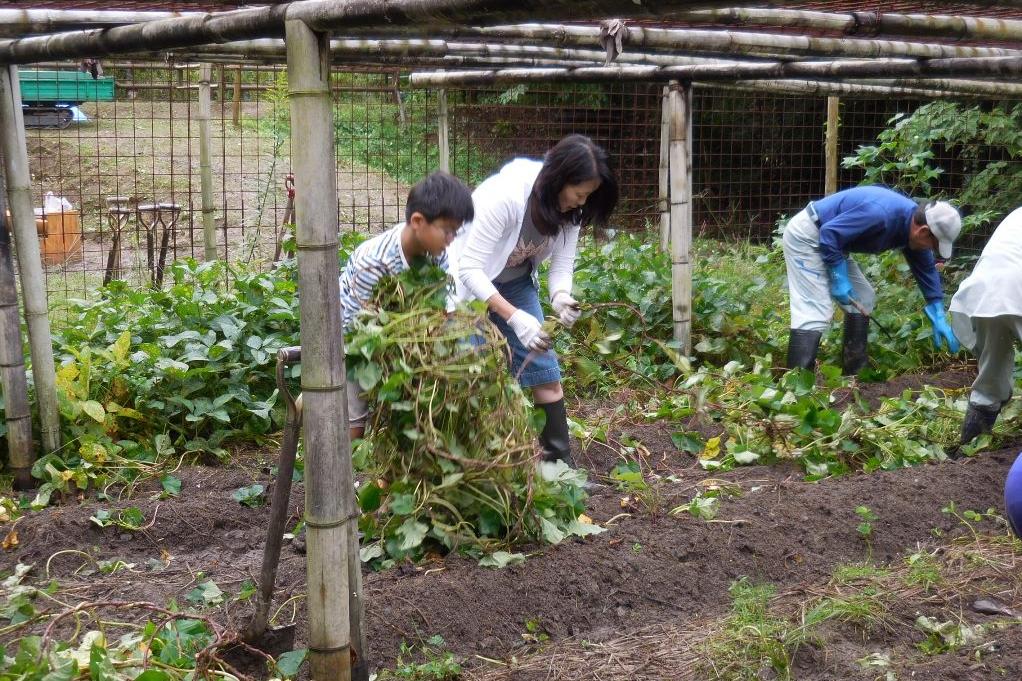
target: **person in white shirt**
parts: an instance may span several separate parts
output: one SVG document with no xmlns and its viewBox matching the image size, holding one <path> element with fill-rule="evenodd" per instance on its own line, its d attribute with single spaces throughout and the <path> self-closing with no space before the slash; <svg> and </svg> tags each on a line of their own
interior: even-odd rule
<svg viewBox="0 0 1022 681">
<path fill-rule="evenodd" d="M 472 195 L 476 213 L 448 249 L 456 301 L 485 300 L 492 320 L 507 338 L 511 353 L 511 371 L 523 387 L 532 389 L 533 400 L 545 412 L 546 422 L 540 437 L 545 460 L 561 460 L 572 464 L 559 361 L 552 349 L 552 339 L 541 329 L 544 317 L 538 294 L 537 268 L 545 260 L 550 259 L 548 282 L 551 306 L 563 325 L 571 327 L 580 315 L 579 303 L 572 297 L 574 261 L 581 226 L 604 225 L 617 203 L 618 189 L 606 152 L 583 134 L 566 136 L 545 154 L 543 161 L 517 158 L 479 185 Z"/>
<path fill-rule="evenodd" d="M 1007 216 L 996 229 L 983 250 L 972 273 L 961 285 L 950 303 L 953 330 L 958 339 L 976 355 L 978 362 L 978 373 L 973 385 L 961 434 L 961 445 L 967 444 L 980 434 L 990 432 L 1002 408 L 1012 396 L 1014 383 L 1015 345 L 1022 337 L 1022 207 Z M 956 449 L 952 454 L 956 456 L 961 453 Z"/>
</svg>

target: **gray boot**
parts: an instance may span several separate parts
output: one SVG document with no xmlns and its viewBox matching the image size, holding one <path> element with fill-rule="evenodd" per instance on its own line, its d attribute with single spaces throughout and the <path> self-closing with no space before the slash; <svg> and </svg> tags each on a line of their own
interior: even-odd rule
<svg viewBox="0 0 1022 681">
<path fill-rule="evenodd" d="M 814 331 L 799 329 L 790 329 L 786 365 L 788 369 L 799 368 L 814 369 L 817 353 L 822 335 L 822 331 Z"/>
<path fill-rule="evenodd" d="M 847 376 L 855 376 L 868 362 L 867 342 L 869 323 L 869 318 L 861 314 L 845 314 L 844 327 L 842 357 L 843 374 Z"/>
</svg>

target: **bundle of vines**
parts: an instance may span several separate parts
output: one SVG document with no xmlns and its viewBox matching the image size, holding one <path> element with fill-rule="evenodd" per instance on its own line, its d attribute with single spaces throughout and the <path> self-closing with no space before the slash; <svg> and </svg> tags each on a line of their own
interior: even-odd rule
<svg viewBox="0 0 1022 681">
<path fill-rule="evenodd" d="M 359 492 L 364 559 L 382 567 L 395 560 L 458 551 L 496 565 L 520 558 L 508 551 L 516 545 L 538 542 L 557 543 L 569 535 L 584 536 L 602 531 L 583 515 L 585 473 L 560 463 L 541 462 L 534 444 L 542 413 L 531 409 L 530 402 L 507 369 L 507 343 L 479 304 L 447 311 L 449 279 L 440 268 L 421 262 L 397 276 L 385 277 L 376 287 L 372 301 L 354 321 L 346 339 L 347 376 L 365 392 L 371 413 L 366 439 L 356 453 L 356 465 L 367 474 Z"/>
</svg>

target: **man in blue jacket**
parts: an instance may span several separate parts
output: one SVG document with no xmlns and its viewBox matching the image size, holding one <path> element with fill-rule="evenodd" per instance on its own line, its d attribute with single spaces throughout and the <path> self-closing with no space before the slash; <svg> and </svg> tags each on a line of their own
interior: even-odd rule
<svg viewBox="0 0 1022 681">
<path fill-rule="evenodd" d="M 893 190 L 878 186 L 862 186 L 841 191 L 810 204 L 790 220 L 784 229 L 783 238 L 791 312 L 787 367 L 813 368 L 821 337 L 833 317 L 833 300 L 843 307 L 845 315 L 842 361 L 845 375 L 856 375 L 867 363 L 868 317 L 875 303 L 875 292 L 849 253 L 875 253 L 900 248 L 927 302 L 923 310 L 933 325 L 934 343 L 938 350 L 944 342 L 952 353 L 960 347 L 945 316 L 941 278 L 935 266 L 935 251 L 944 259 L 950 258 L 953 243 L 961 231 L 961 219 L 958 211 L 945 201 L 919 203 Z"/>
</svg>

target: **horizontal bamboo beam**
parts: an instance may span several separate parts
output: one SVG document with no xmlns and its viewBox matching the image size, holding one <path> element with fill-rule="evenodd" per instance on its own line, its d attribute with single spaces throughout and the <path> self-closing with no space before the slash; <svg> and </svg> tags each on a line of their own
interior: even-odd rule
<svg viewBox="0 0 1022 681">
<path fill-rule="evenodd" d="M 709 84 L 696 81 L 696 84 L 702 86 L 723 87 L 760 92 L 818 96 L 831 96 L 867 98 L 886 98 L 891 97 L 921 99 L 976 99 L 985 97 L 974 93 L 889 85 L 882 81 L 867 84 L 842 82 L 781 79 L 779 80 L 749 80 Z M 1015 97 L 1022 98 L 1022 94 Z"/>
<path fill-rule="evenodd" d="M 151 21 L 201 15 L 201 12 L 139 11 L 116 11 L 25 9 L 0 9 L 0 37 L 16 37 L 31 34 L 52 33 L 85 28 L 108 27 Z"/>
<path fill-rule="evenodd" d="M 531 60 L 544 59 L 573 60 L 600 63 L 606 62 L 606 52 L 602 50 L 491 42 L 457 42 L 440 39 L 332 39 L 330 46 L 332 58 L 355 56 L 362 58 L 377 56 L 403 56 L 411 64 L 420 56 L 445 56 L 449 55 L 519 57 Z M 200 47 L 161 52 L 157 55 L 162 59 L 195 59 L 197 55 L 205 59 L 212 55 L 232 55 L 246 59 L 267 60 L 282 58 L 285 48 L 283 40 L 261 39 L 246 41 L 237 41 L 223 45 L 205 45 Z M 708 58 L 667 54 L 628 52 L 619 56 L 615 63 L 644 64 L 663 66 L 706 63 Z M 717 63 L 742 63 L 747 60 L 726 59 Z"/>
<path fill-rule="evenodd" d="M 861 57 L 888 57 L 893 56 L 927 58 L 984 57 L 1022 55 L 1022 50 L 1003 48 L 975 47 L 901 41 L 788 35 L 720 30 L 686 29 L 667 29 L 637 26 L 628 26 L 623 42 L 624 48 L 687 50 L 722 52 L 732 55 L 766 50 L 791 54 Z M 485 36 L 521 40 L 544 40 L 563 45 L 599 45 L 600 30 L 599 26 L 574 26 L 536 23 L 507 26 L 479 27 L 478 33 Z M 467 33 L 476 33 L 475 29 L 467 29 Z"/>
<path fill-rule="evenodd" d="M 424 31 L 429 26 L 506 23 L 525 19 L 590 20 L 627 14 L 636 17 L 662 17 L 676 11 L 736 4 L 719 0 L 643 0 L 637 3 L 626 0 L 386 0 L 352 0 L 348 2 L 329 0 L 299 0 L 294 2 L 226 12 L 199 14 L 135 24 L 0 41 L 0 63 L 28 63 L 52 59 L 90 58 L 148 50 L 158 50 L 251 38 L 282 37 L 285 19 L 302 21 L 313 30 L 325 31 L 382 25 L 393 26 L 410 25 Z"/>
<path fill-rule="evenodd" d="M 817 79 L 977 76 L 1012 78 L 1022 75 L 1022 57 L 995 57 L 918 60 L 908 59 L 891 59 L 750 63 L 721 65 L 715 64 L 660 67 L 654 66 L 608 66 L 567 69 L 510 69 L 411 74 L 410 79 L 413 85 L 447 87 L 452 85 L 485 84 L 512 82 L 575 81 L 603 82 L 632 81 L 660 82 L 670 80 L 730 81 L 756 79 Z"/>
<path fill-rule="evenodd" d="M 836 13 L 783 9 L 737 8 L 722 8 L 678 13 L 673 18 L 690 23 L 739 26 L 776 26 L 788 29 L 813 29 L 837 32 L 847 35 L 884 36 L 911 36 L 945 38 L 960 40 L 991 40 L 1022 41 L 1022 20 L 944 15 L 906 14 L 879 12 L 858 12 Z"/>
</svg>

